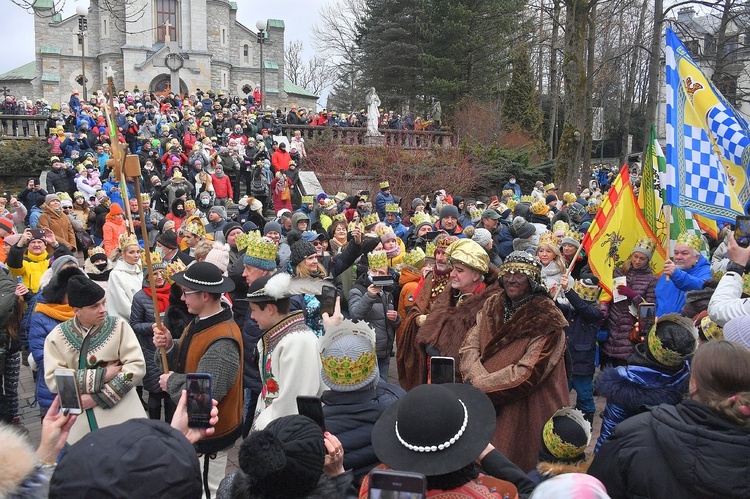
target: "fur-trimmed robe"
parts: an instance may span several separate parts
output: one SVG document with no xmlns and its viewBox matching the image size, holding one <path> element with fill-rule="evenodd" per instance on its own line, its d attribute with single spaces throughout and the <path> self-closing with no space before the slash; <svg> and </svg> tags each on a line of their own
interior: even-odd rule
<svg viewBox="0 0 750 499">
<path fill-rule="evenodd" d="M 525 472 L 532 470 L 536 465 L 542 442 L 540 437 L 543 426 L 556 410 L 569 404 L 569 398 L 564 359 L 566 345 L 564 328 L 568 323 L 553 301 L 547 295 L 538 295 L 519 309 L 508 321 L 504 323 L 505 291 L 501 290 L 487 299 L 474 327 L 469 332 L 460 351 L 460 366 L 464 382 L 469 382 L 486 393 L 495 405 L 497 412 L 496 426 L 492 444 Z"/>
<path fill-rule="evenodd" d="M 456 305 L 455 291 L 449 283 L 435 301 L 427 318 L 416 334 L 414 341 L 415 361 L 413 374 L 419 376 L 416 385 L 424 383 L 426 379 L 428 357 L 425 349 L 428 345 L 438 350 L 441 356 L 452 357 L 456 359 L 456 382 L 462 382 L 458 359 L 459 350 L 470 329 L 475 326 L 478 314 L 488 298 L 501 290 L 498 281 L 498 274 L 495 267 L 491 267 L 483 283 L 487 286 L 477 293 L 472 294 L 463 299 L 460 305 Z"/>
<path fill-rule="evenodd" d="M 560 475 L 572 473 L 586 474 L 590 465 L 593 460 L 593 455 L 585 458 L 579 461 L 575 462 L 543 461 L 539 461 L 535 469 L 528 474 L 531 480 L 538 484 L 546 480 Z"/>
</svg>

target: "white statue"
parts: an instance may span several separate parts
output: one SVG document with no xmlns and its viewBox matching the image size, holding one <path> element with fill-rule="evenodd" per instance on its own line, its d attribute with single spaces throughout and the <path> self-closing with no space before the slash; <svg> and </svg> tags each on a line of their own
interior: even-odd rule
<svg viewBox="0 0 750 499">
<path fill-rule="evenodd" d="M 372 87 L 366 97 L 367 113 L 367 135 L 376 136 L 380 136 L 381 134 L 378 130 L 378 122 L 380 113 L 379 109 L 381 102 L 374 87 Z"/>
</svg>

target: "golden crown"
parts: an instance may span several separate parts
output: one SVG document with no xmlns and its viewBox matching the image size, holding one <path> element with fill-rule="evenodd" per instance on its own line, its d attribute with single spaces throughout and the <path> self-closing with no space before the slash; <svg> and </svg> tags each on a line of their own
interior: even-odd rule
<svg viewBox="0 0 750 499">
<path fill-rule="evenodd" d="M 387 205 L 386 203 L 385 209 L 386 213 L 394 213 L 398 214 L 400 210 L 398 204 L 392 204 L 388 203 Z"/>
<path fill-rule="evenodd" d="M 353 221 L 348 224 L 348 232 L 352 232 L 355 228 L 360 228 L 358 229 L 362 230 L 362 224 L 358 221 Z"/>
<path fill-rule="evenodd" d="M 340 221 L 347 222 L 346 217 L 343 213 L 339 213 L 335 215 L 332 218 L 333 221 Z"/>
<path fill-rule="evenodd" d="M 656 247 L 656 242 L 650 238 L 646 236 L 641 236 L 636 242 L 634 248 L 641 248 L 647 251 L 652 254 Z"/>
<path fill-rule="evenodd" d="M 337 207 L 337 203 L 335 198 L 327 198 L 324 203 L 324 208 L 325 210 L 329 210 Z"/>
<path fill-rule="evenodd" d="M 256 258 L 269 261 L 275 261 L 278 248 L 274 242 L 261 237 L 257 237 L 250 240 L 246 251 L 246 255 Z"/>
<path fill-rule="evenodd" d="M 718 324 L 711 320 L 709 316 L 705 316 L 700 323 L 700 329 L 702 330 L 703 334 L 708 341 L 713 341 L 720 340 L 724 339 L 723 330 Z"/>
<path fill-rule="evenodd" d="M 580 243 L 582 239 L 582 234 L 579 232 L 572 230 L 567 230 L 563 236 L 563 240 L 568 239 L 576 241 Z"/>
<path fill-rule="evenodd" d="M 556 188 L 554 183 L 549 183 L 544 186 L 544 189 L 545 191 L 557 189 Z"/>
<path fill-rule="evenodd" d="M 393 229 L 389 226 L 384 225 L 377 231 L 378 237 L 382 237 L 386 235 L 393 234 L 395 235 Z"/>
<path fill-rule="evenodd" d="M 141 201 L 144 202 L 150 202 L 150 195 L 147 193 L 142 193 L 141 196 Z"/>
<path fill-rule="evenodd" d="M 530 206 L 532 213 L 539 215 L 545 215 L 548 213 L 549 209 L 548 205 L 543 201 L 545 200 L 541 199 Z"/>
<path fill-rule="evenodd" d="M 533 196 L 529 195 L 524 195 L 522 196 L 521 197 L 521 202 L 526 203 L 532 204 L 535 202 L 535 198 Z"/>
<path fill-rule="evenodd" d="M 447 234 L 443 233 L 436 237 L 435 242 L 437 248 L 446 249 L 454 242 L 458 239 L 456 236 L 451 236 Z"/>
<path fill-rule="evenodd" d="M 71 196 L 66 192 L 61 192 L 57 194 L 57 195 L 60 201 L 65 201 L 67 200 L 72 201 Z"/>
<path fill-rule="evenodd" d="M 106 257 L 105 251 L 102 247 L 97 245 L 92 247 L 88 249 L 89 258 L 93 255 L 98 253 L 105 254 Z"/>
<path fill-rule="evenodd" d="M 598 199 L 593 199 L 592 201 L 591 199 L 585 209 L 589 213 L 594 214 L 598 212 L 601 206 L 601 201 Z"/>
<path fill-rule="evenodd" d="M 202 223 L 196 222 L 191 222 L 184 227 L 184 232 L 189 232 L 193 234 L 198 237 L 204 237 L 206 234 L 205 228 Z"/>
<path fill-rule="evenodd" d="M 508 209 L 513 210 L 514 210 L 517 204 L 517 201 L 513 199 L 508 199 L 506 203 Z"/>
<path fill-rule="evenodd" d="M 385 189 L 390 187 L 390 185 L 388 181 L 383 181 L 379 183 L 380 189 Z"/>
<path fill-rule="evenodd" d="M 85 196 L 83 192 L 81 191 L 75 191 L 74 194 L 74 199 L 80 197 L 85 198 Z"/>
<path fill-rule="evenodd" d="M 367 227 L 372 226 L 380 222 L 380 220 L 377 214 L 378 213 L 372 213 L 369 215 L 365 216 L 362 220 L 363 225 L 367 228 Z"/>
<path fill-rule="evenodd" d="M 510 189 L 508 189 L 502 191 L 502 195 L 503 197 L 508 196 L 512 196 L 514 195 L 514 191 Z"/>
<path fill-rule="evenodd" d="M 196 205 L 195 200 L 189 199 L 191 200 L 186 200 L 184 204 L 185 210 L 195 209 L 196 207 Z"/>
<path fill-rule="evenodd" d="M 371 268 L 380 268 L 388 266 L 388 258 L 386 252 L 381 250 L 382 251 L 373 251 L 368 254 L 368 266 Z"/>
<path fill-rule="evenodd" d="M 565 192 L 563 195 L 563 200 L 567 203 L 571 203 L 576 201 L 577 197 L 575 193 L 569 192 Z"/>
<path fill-rule="evenodd" d="M 158 251 L 148 252 L 144 251 L 141 256 L 142 267 L 146 267 L 148 265 L 147 258 L 149 254 L 152 267 L 162 266 L 163 262 L 163 254 Z"/>
<path fill-rule="evenodd" d="M 419 269 L 424 265 L 425 261 L 426 254 L 419 246 L 410 251 L 405 254 L 402 261 L 404 265 L 414 268 Z"/>
<path fill-rule="evenodd" d="M 551 454 L 557 458 L 562 459 L 572 459 L 582 455 L 585 451 L 591 438 L 591 424 L 586 421 L 583 414 L 580 410 L 567 407 L 559 410 L 546 422 L 543 428 L 543 439 L 544 445 Z M 586 444 L 580 446 L 576 446 L 569 442 L 564 441 L 554 430 L 554 419 L 557 417 L 566 417 L 575 421 L 585 432 L 587 439 Z"/>
<path fill-rule="evenodd" d="M 431 223 L 430 216 L 423 212 L 419 212 L 414 214 L 411 218 L 411 224 L 415 227 L 424 223 Z"/>
<path fill-rule="evenodd" d="M 137 238 L 134 234 L 129 234 L 125 233 L 120 235 L 119 240 L 119 246 L 122 251 L 127 247 L 133 245 L 139 245 Z"/>
<path fill-rule="evenodd" d="M 163 273 L 164 277 L 170 284 L 174 284 L 172 278 L 175 274 L 183 271 L 187 268 L 181 260 L 177 258 L 167 265 Z"/>
<path fill-rule="evenodd" d="M 703 249 L 703 241 L 701 237 L 696 234 L 688 232 L 682 232 L 677 238 L 675 246 L 681 245 L 685 245 L 699 252 Z"/>
<path fill-rule="evenodd" d="M 306 196 L 301 196 L 301 203 L 304 204 L 311 204 L 315 201 L 314 200 L 313 196 L 304 195 Z"/>
<path fill-rule="evenodd" d="M 567 231 L 570 229 L 570 225 L 566 222 L 561 220 L 559 220 L 554 223 L 552 228 L 553 232 L 562 231 Z"/>
<path fill-rule="evenodd" d="M 430 242 L 426 244 L 425 253 L 425 258 L 429 258 L 434 259 L 434 254 L 436 249 L 436 245 L 432 242 Z"/>
<path fill-rule="evenodd" d="M 348 196 L 347 197 L 347 193 L 339 191 L 336 194 L 334 197 L 340 201 L 341 201 L 345 200 Z"/>
<path fill-rule="evenodd" d="M 539 246 L 545 244 L 554 247 L 558 247 L 559 245 L 557 237 L 553 232 L 548 231 L 541 234 L 539 238 Z"/>
<path fill-rule="evenodd" d="M 260 237 L 259 231 L 252 231 L 248 233 L 243 233 L 237 236 L 235 240 L 238 250 L 239 251 L 245 250 L 249 245 L 252 240 Z"/>
<path fill-rule="evenodd" d="M 573 289 L 579 297 L 586 301 L 592 302 L 597 301 L 600 293 L 600 289 L 598 285 L 589 285 L 583 282 L 583 279 L 579 279 L 574 282 Z"/>
<path fill-rule="evenodd" d="M 473 222 L 481 219 L 481 216 L 483 212 L 481 209 L 475 208 L 473 208 L 469 210 L 470 218 Z"/>
<path fill-rule="evenodd" d="M 366 381 L 377 367 L 377 358 L 374 351 L 360 353 L 358 358 L 354 359 L 347 356 L 337 357 L 332 356 L 324 357 L 321 353 L 322 368 L 325 375 L 330 381 L 338 385 L 345 386 L 353 386 L 358 385 Z"/>
</svg>

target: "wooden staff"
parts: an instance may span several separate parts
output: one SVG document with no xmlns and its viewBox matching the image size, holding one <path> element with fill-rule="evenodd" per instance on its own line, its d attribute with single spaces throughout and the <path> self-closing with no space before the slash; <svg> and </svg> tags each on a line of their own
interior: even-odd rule
<svg viewBox="0 0 750 499">
<path fill-rule="evenodd" d="M 579 256 L 583 246 L 582 244 L 579 244 L 579 246 L 567 270 L 565 275 L 570 275 L 578 257 Z M 553 300 L 556 300 L 562 288 L 561 284 L 560 286 L 558 286 L 553 297 Z"/>
<path fill-rule="evenodd" d="M 162 324 L 159 312 L 155 281 L 148 241 L 148 232 L 146 226 L 145 212 L 142 207 L 140 186 L 137 178 L 141 176 L 139 159 L 137 155 L 126 155 L 125 166 L 122 173 L 123 177 L 126 176 L 136 178 L 136 182 L 134 182 L 136 194 L 138 201 L 138 213 L 140 222 L 142 238 L 144 242 L 147 269 L 152 301 L 154 309 L 155 321 L 158 328 L 162 330 Z M 164 373 L 168 373 L 168 365 L 165 347 L 161 347 L 161 356 Z"/>
</svg>

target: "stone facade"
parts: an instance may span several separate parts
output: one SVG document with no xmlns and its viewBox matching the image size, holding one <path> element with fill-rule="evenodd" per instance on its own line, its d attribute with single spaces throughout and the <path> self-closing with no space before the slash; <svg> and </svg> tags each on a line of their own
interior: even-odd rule
<svg viewBox="0 0 750 499">
<path fill-rule="evenodd" d="M 88 29 L 84 44 L 87 93 L 106 87 L 105 68 L 113 67 L 115 88 L 131 91 L 135 88 L 156 90 L 173 89 L 170 67 L 182 66 L 175 72 L 179 78 L 180 93 L 194 93 L 196 89 L 221 91 L 244 97 L 243 86 L 248 85 L 252 88 L 260 84 L 260 50 L 256 33 L 237 21 L 237 4 L 226 0 L 174 0 L 176 24 L 170 31 L 176 35 L 169 41 L 164 40 L 165 27 L 156 23 L 158 1 L 134 0 L 119 7 L 119 11 L 109 12 L 99 7 L 98 0 L 91 0 L 88 17 Z M 34 97 L 42 96 L 50 102 L 67 102 L 71 93 L 82 88 L 75 80 L 82 74 L 81 51 L 78 39 L 79 20 L 77 14 L 64 20 L 57 15 L 53 17 L 35 17 L 36 76 L 32 81 Z M 266 104 L 274 108 L 286 108 L 295 105 L 315 109 L 317 96 L 295 89 L 285 92 L 284 69 L 284 22 L 279 20 L 269 20 L 266 40 L 264 44 Z M 118 25 L 120 19 L 129 19 L 125 29 Z"/>
</svg>

